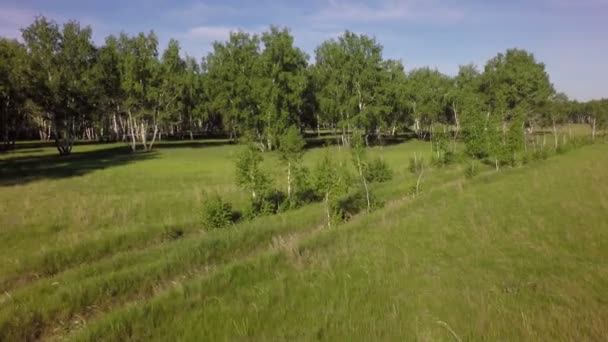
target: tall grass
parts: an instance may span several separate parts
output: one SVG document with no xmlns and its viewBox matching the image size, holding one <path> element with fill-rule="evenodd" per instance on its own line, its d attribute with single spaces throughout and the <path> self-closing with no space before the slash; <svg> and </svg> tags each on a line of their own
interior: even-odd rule
<svg viewBox="0 0 608 342">
<path fill-rule="evenodd" d="M 593 145 L 525 168 L 484 175 L 462 186 L 458 183 L 429 192 L 415 200 L 366 215 L 335 230 L 323 232 L 300 244 L 295 257 L 283 252 L 265 254 L 255 259 L 237 262 L 216 272 L 212 277 L 193 280 L 151 301 L 113 312 L 76 335 L 75 340 L 145 339 L 218 340 L 248 339 L 263 340 L 321 339 L 390 340 L 412 339 L 429 340 L 566 340 L 602 340 L 608 331 L 607 317 L 608 251 L 606 244 L 608 197 L 608 174 L 602 172 L 608 165 L 606 146 Z"/>
</svg>

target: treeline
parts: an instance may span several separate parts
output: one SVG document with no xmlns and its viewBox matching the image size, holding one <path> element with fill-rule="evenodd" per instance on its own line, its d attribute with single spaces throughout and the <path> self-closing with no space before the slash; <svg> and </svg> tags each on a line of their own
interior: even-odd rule
<svg viewBox="0 0 608 342">
<path fill-rule="evenodd" d="M 374 38 L 346 31 L 340 38 L 325 41 L 316 50 L 313 64 L 303 51 L 296 47 L 288 29 L 273 27 L 260 35 L 234 31 L 227 42 L 215 42 L 211 53 L 200 61 L 182 55 L 178 41 L 172 39 L 161 54 L 156 35 L 152 32 L 131 36 L 123 34 L 107 37 L 103 46 L 96 46 L 92 40 L 92 30 L 73 20 L 61 25 L 40 16 L 28 27 L 22 30 L 22 42 L 0 38 L 0 138 L 4 148 L 10 148 L 20 139 L 55 140 L 60 154 L 69 154 L 75 140 L 124 141 L 134 149 L 151 150 L 157 140 L 168 138 L 191 139 L 205 135 L 225 135 L 235 139 L 244 135 L 265 151 L 278 147 L 280 136 L 290 127 L 332 131 L 347 145 L 353 131 L 362 131 L 365 141 L 412 130 L 419 136 L 429 138 L 439 130 L 445 134 L 447 126 L 452 139 L 478 134 L 489 127 L 501 127 L 505 140 L 507 129 L 515 124 L 529 132 L 545 127 L 554 129 L 563 122 L 589 123 L 595 132 L 607 123 L 608 99 L 582 103 L 571 101 L 563 94 L 555 92 L 543 65 L 525 50 L 511 49 L 489 60 L 482 71 L 471 65 L 463 65 L 454 78 L 429 68 L 419 68 L 406 73 L 400 61 L 383 59 L 381 46 Z"/>
</svg>

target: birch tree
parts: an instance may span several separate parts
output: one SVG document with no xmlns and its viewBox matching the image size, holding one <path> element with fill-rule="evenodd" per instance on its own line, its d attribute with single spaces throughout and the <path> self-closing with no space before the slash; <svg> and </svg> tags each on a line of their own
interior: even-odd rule
<svg viewBox="0 0 608 342">
<path fill-rule="evenodd" d="M 353 163 L 357 171 L 358 177 L 360 181 L 366 197 L 366 208 L 367 212 L 371 212 L 371 203 L 369 186 L 365 171 L 367 167 L 365 148 L 364 142 L 361 131 L 355 131 L 353 134 L 351 144 L 352 142 L 351 149 Z"/>
<path fill-rule="evenodd" d="M 138 140 L 144 150 L 148 151 L 152 147 L 148 143 L 148 132 L 151 124 L 156 128 L 158 116 L 155 114 L 158 107 L 155 75 L 159 69 L 158 53 L 157 49 L 158 43 L 156 35 L 151 31 L 148 35 L 141 33 L 134 37 L 129 37 L 123 33 L 119 39 L 121 51 L 123 56 L 121 66 L 122 70 L 121 87 L 125 94 L 124 108 L 127 114 L 127 127 L 132 151 L 136 151 Z M 156 129 L 151 142 L 153 143 L 157 133 Z"/>
<path fill-rule="evenodd" d="M 298 174 L 299 169 L 301 165 L 303 150 L 306 142 L 299 132 L 299 130 L 294 126 L 290 126 L 280 138 L 279 153 L 280 158 L 286 165 L 286 169 L 287 173 L 286 177 L 287 191 L 287 196 L 288 200 L 292 200 L 292 189 L 294 182 L 294 175 Z"/>
<path fill-rule="evenodd" d="M 83 120 L 83 116 L 92 111 L 92 100 L 94 93 L 91 74 L 95 59 L 95 48 L 92 42 L 92 30 L 88 27 L 81 27 L 79 23 L 74 21 L 67 22 L 60 31 L 57 24 L 42 17 L 38 17 L 30 26 L 23 30 L 23 36 L 30 58 L 30 79 L 32 83 L 32 98 L 45 112 L 52 125 L 52 132 L 60 155 L 70 154 L 76 137 L 78 123 Z"/>
<path fill-rule="evenodd" d="M 260 58 L 259 76 L 256 89 L 261 110 L 261 120 L 264 124 L 262 134 L 265 138 L 265 146 L 266 150 L 272 150 L 278 139 L 285 129 L 291 125 L 298 125 L 300 121 L 299 117 L 303 108 L 303 96 L 307 86 L 306 67 L 308 56 L 293 45 L 293 37 L 286 28 L 271 27 L 269 31 L 263 33 L 261 39 L 264 45 Z"/>
<path fill-rule="evenodd" d="M 349 135 L 353 127 L 359 128 L 365 131 L 366 136 L 376 128 L 378 123 L 377 116 L 383 105 L 376 96 L 380 90 L 382 76 L 382 47 L 376 40 L 365 35 L 360 35 L 347 31 L 336 40 L 330 40 L 323 43 L 316 49 L 316 58 L 315 71 L 320 109 L 325 115 L 324 119 L 338 126 L 341 130 L 343 143 L 348 144 Z"/>
<path fill-rule="evenodd" d="M 236 139 L 239 133 L 243 133 L 247 131 L 253 131 L 259 136 L 263 126 L 259 116 L 260 111 L 254 90 L 255 77 L 259 67 L 259 37 L 242 32 L 233 32 L 226 43 L 218 42 L 213 43 L 213 50 L 204 61 L 204 69 L 207 73 L 208 86 L 210 101 L 210 110 L 219 113 L 223 119 L 224 128 L 229 134 L 232 139 Z"/>
<path fill-rule="evenodd" d="M 15 40 L 11 40 L 0 38 L 0 144 L 1 142 L 0 150 L 14 148 L 19 130 L 25 126 L 27 118 L 27 109 L 26 105 L 27 101 L 27 54 L 24 46 Z"/>
</svg>

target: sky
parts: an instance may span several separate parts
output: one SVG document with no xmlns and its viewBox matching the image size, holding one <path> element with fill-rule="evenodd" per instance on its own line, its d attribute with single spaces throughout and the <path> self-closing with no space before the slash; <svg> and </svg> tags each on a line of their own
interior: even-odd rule
<svg viewBox="0 0 608 342">
<path fill-rule="evenodd" d="M 213 40 L 226 41 L 230 32 L 237 30 L 261 33 L 271 25 L 285 26 L 291 29 L 296 45 L 308 53 L 313 63 L 315 48 L 325 40 L 338 37 L 346 29 L 375 37 L 384 48 L 384 58 L 400 59 L 408 70 L 418 67 L 429 66 L 449 75 L 456 75 L 459 65 L 475 63 L 481 70 L 488 59 L 509 48 L 523 48 L 533 53 L 538 60 L 544 63 L 556 90 L 564 92 L 571 98 L 581 100 L 608 97 L 608 0 L 413 0 L 287 0 L 208 0 L 204 1 L 182 0 L 112 0 L 96 1 L 74 0 L 0 0 L 0 36 L 20 39 L 20 29 L 29 25 L 37 15 L 43 15 L 60 23 L 73 19 L 92 27 L 95 42 L 101 45 L 107 35 L 123 32 L 131 34 L 153 30 L 159 37 L 160 44 L 163 49 L 170 38 L 178 39 L 185 54 L 199 58 L 205 56 L 211 49 Z"/>
</svg>

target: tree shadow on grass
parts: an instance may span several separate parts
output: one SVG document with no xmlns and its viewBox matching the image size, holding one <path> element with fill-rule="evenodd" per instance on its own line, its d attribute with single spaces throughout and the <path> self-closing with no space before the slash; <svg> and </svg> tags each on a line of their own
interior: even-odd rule
<svg viewBox="0 0 608 342">
<path fill-rule="evenodd" d="M 406 132 L 408 133 L 404 133 L 393 135 L 386 135 L 381 137 L 370 135 L 368 142 L 370 146 L 385 146 L 398 144 L 412 140 L 417 138 L 414 133 Z M 337 145 L 341 143 L 341 135 L 322 134 L 321 136 L 312 136 L 308 135 L 306 142 L 305 148 L 309 149 L 327 146 Z"/>
<path fill-rule="evenodd" d="M 154 143 L 154 148 L 164 149 L 165 148 L 196 148 L 213 147 L 217 147 L 227 145 L 231 145 L 236 144 L 227 139 L 218 139 L 216 140 L 165 140 Z"/>
<path fill-rule="evenodd" d="M 156 157 L 155 152 L 139 153 L 131 153 L 129 147 L 125 146 L 82 152 L 74 152 L 70 155 L 66 156 L 52 155 L 21 157 L 17 157 L 0 160 L 0 186 L 6 186 L 22 184 L 26 184 L 30 182 L 45 179 L 57 179 L 81 176 L 91 172 L 143 160 L 151 159 Z"/>
</svg>

